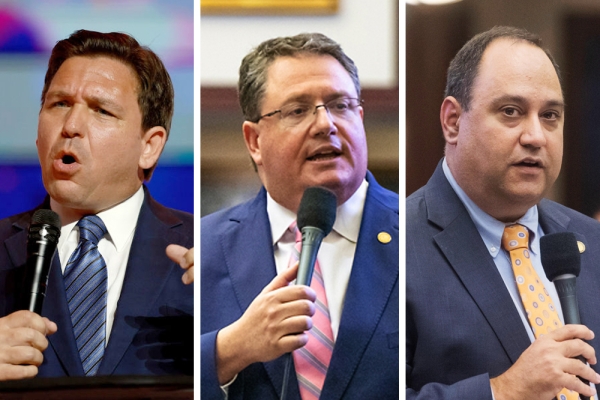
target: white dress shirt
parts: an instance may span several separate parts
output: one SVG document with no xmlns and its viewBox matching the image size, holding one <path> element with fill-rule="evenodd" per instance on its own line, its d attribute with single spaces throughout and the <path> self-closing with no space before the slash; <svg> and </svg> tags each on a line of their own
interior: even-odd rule
<svg viewBox="0 0 600 400">
<path fill-rule="evenodd" d="M 368 186 L 368 182 L 364 179 L 360 186 L 350 198 L 336 209 L 336 219 L 331 233 L 323 240 L 317 256 L 323 277 L 330 315 L 332 330 L 334 341 L 337 337 L 346 291 L 348 284 L 358 237 Z M 296 214 L 275 202 L 267 192 L 267 212 L 270 224 L 277 275 L 288 268 L 289 261 L 295 242 L 295 236 L 289 229 L 290 225 L 296 220 Z M 230 381 L 221 386 L 224 395 L 224 399 L 228 399 L 228 388 L 237 378 L 236 374 Z"/>
<path fill-rule="evenodd" d="M 348 284 L 356 247 L 368 185 L 364 179 L 360 186 L 348 200 L 336 209 L 336 219 L 331 233 L 323 239 L 317 258 L 322 272 L 329 309 L 334 340 L 337 338 L 346 291 Z M 270 222 L 275 261 L 278 275 L 286 269 L 295 243 L 295 236 L 288 228 L 296 219 L 296 214 L 275 202 L 270 195 L 267 195 L 267 211 Z"/>
<path fill-rule="evenodd" d="M 128 199 L 109 209 L 96 214 L 103 220 L 108 232 L 98 243 L 98 248 L 106 263 L 108 280 L 107 285 L 107 303 L 106 338 L 108 343 L 114 319 L 115 312 L 123 284 L 127 262 L 139 214 L 144 198 L 144 192 L 142 186 L 138 191 Z M 78 220 L 62 227 L 58 245 L 58 254 L 63 274 L 69 258 L 76 248 L 79 241 L 79 229 L 76 225 Z"/>
</svg>

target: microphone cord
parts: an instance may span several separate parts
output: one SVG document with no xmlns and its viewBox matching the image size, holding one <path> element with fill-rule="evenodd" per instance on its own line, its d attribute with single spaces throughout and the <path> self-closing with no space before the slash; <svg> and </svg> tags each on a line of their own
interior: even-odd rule
<svg viewBox="0 0 600 400">
<path fill-rule="evenodd" d="M 291 368 L 292 354 L 291 352 L 284 355 L 285 359 L 285 363 L 284 374 L 282 385 L 282 389 L 281 393 L 280 400 L 285 400 L 289 378 L 289 373 Z"/>
</svg>

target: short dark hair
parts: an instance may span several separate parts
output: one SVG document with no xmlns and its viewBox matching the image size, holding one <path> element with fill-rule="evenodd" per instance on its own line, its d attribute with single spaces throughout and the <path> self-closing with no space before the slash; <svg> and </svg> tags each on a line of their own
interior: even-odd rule
<svg viewBox="0 0 600 400">
<path fill-rule="evenodd" d="M 130 35 L 117 32 L 106 33 L 84 30 L 77 30 L 66 39 L 58 41 L 52 51 L 49 61 L 41 97 L 41 104 L 44 105 L 45 97 L 52 80 L 62 64 L 69 58 L 77 56 L 86 56 L 90 57 L 103 56 L 109 57 L 122 62 L 133 70 L 138 80 L 138 102 L 142 116 L 142 129 L 146 131 L 156 125 L 165 128 L 168 139 L 174 107 L 174 91 L 171 79 L 161 59 L 149 48 L 141 45 Z M 143 171 L 145 179 L 149 179 L 156 165 Z"/>
<path fill-rule="evenodd" d="M 339 44 L 323 34 L 317 33 L 303 33 L 293 36 L 276 38 L 264 41 L 243 58 L 239 71 L 238 92 L 240 105 L 246 120 L 255 122 L 260 116 L 260 107 L 264 95 L 268 68 L 276 58 L 286 56 L 295 56 L 301 54 L 329 55 L 335 58 L 349 74 L 354 84 L 359 98 L 361 92 L 357 69 L 353 61 L 343 51 Z"/>
<path fill-rule="evenodd" d="M 472 89 L 484 51 L 492 41 L 502 38 L 512 39 L 516 41 L 525 41 L 543 50 L 552 63 L 557 74 L 562 89 L 562 80 L 559 67 L 550 52 L 542 46 L 542 41 L 539 36 L 521 28 L 505 26 L 497 26 L 487 31 L 478 34 L 469 40 L 459 51 L 451 62 L 447 72 L 447 80 L 444 97 L 451 96 L 455 97 L 464 110 L 468 112 L 472 98 Z"/>
</svg>

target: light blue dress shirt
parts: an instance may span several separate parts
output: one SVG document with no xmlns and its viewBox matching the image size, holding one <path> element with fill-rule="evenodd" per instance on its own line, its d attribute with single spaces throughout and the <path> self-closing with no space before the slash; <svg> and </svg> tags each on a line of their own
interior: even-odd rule
<svg viewBox="0 0 600 400">
<path fill-rule="evenodd" d="M 526 227 L 529 231 L 530 252 L 532 264 L 549 294 L 558 312 L 560 320 L 564 323 L 560 302 L 554 285 L 546 276 L 540 260 L 540 239 L 544 233 L 539 223 L 537 205 L 530 208 L 522 218 L 511 223 L 505 223 L 497 220 L 479 208 L 466 194 L 454 179 L 444 157 L 443 164 L 443 171 L 450 184 L 466 208 L 496 266 L 509 292 L 530 339 L 533 343 L 535 338 L 524 310 L 518 291 L 513 272 L 509 254 L 501 245 L 501 239 L 505 226 L 518 223 Z"/>
</svg>

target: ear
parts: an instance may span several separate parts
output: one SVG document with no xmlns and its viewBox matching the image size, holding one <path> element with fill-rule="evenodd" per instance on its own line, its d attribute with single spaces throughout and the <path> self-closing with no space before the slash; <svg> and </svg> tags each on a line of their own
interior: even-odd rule
<svg viewBox="0 0 600 400">
<path fill-rule="evenodd" d="M 460 118 L 462 114 L 462 109 L 458 101 L 453 96 L 447 96 L 444 100 L 441 106 L 440 115 L 441 124 L 446 144 L 455 145 L 458 140 L 460 122 Z"/>
<path fill-rule="evenodd" d="M 262 158 L 260 148 L 260 142 L 259 138 L 260 134 L 260 129 L 257 123 L 245 121 L 242 126 L 245 143 L 251 157 L 256 165 L 262 165 Z"/>
<path fill-rule="evenodd" d="M 153 167 L 157 162 L 166 142 L 167 138 L 166 130 L 160 126 L 155 126 L 145 132 L 142 137 L 142 150 L 140 155 L 139 164 L 138 164 L 141 169 L 148 169 Z"/>
</svg>

